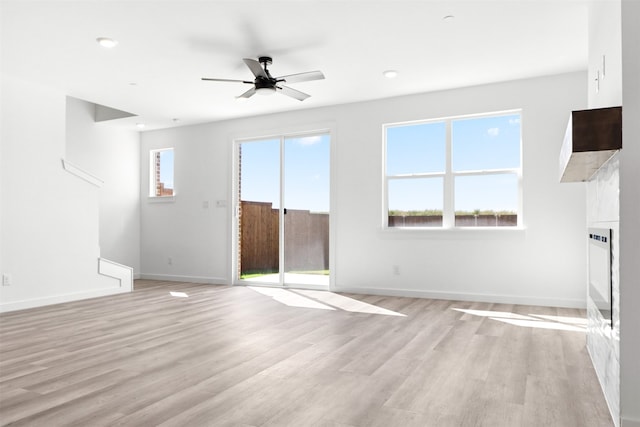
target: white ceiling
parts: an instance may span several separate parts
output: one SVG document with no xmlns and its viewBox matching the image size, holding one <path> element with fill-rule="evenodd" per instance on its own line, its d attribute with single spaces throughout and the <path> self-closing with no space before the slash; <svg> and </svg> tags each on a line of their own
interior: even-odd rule
<svg viewBox="0 0 640 427">
<path fill-rule="evenodd" d="M 137 122 L 145 122 L 147 130 L 175 126 L 174 117 L 180 125 L 344 103 L 581 70 L 587 67 L 587 3 L 581 0 L 367 1 L 324 1 L 300 0 L 278 1 L 52 1 L 2 0 L 1 60 L 2 72 L 57 88 L 72 96 L 133 113 L 140 117 L 120 121 L 133 128 Z M 241 83 L 203 82 L 200 77 L 253 79 L 241 58 L 255 58 L 260 55 L 273 55 L 272 74 L 281 75 L 321 69 L 327 79 L 290 85 L 313 96 L 302 102 L 280 95 L 266 97 L 256 96 L 241 104 L 234 98 L 249 88 Z M 112 37 L 120 43 L 110 51 L 97 45 L 96 37 Z M 383 70 L 398 69 L 399 76 L 392 80 L 382 77 Z M 453 20 L 444 20 L 445 15 L 455 15 Z"/>
</svg>

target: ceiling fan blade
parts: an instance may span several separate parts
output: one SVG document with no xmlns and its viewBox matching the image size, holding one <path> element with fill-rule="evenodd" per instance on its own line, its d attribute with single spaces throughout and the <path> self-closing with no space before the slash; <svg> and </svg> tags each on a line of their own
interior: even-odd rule
<svg viewBox="0 0 640 427">
<path fill-rule="evenodd" d="M 286 86 L 276 86 L 277 90 L 281 93 L 288 96 L 296 99 L 302 101 L 310 97 L 310 95 Z"/>
<path fill-rule="evenodd" d="M 251 70 L 255 77 L 261 77 L 268 78 L 268 77 L 264 70 L 259 62 L 253 59 L 246 58 L 242 59 L 249 68 Z"/>
<path fill-rule="evenodd" d="M 241 80 L 229 79 L 209 78 L 201 78 L 201 80 L 205 81 L 209 81 L 228 82 L 237 82 L 249 84 L 253 84 L 255 82 Z"/>
<path fill-rule="evenodd" d="M 255 87 L 254 87 L 250 89 L 237 97 L 235 98 L 249 98 L 255 94 L 256 92 L 256 91 Z"/>
<path fill-rule="evenodd" d="M 276 80 L 281 81 L 288 83 L 296 83 L 300 82 L 316 80 L 320 80 L 325 78 L 321 71 L 312 71 L 310 72 L 306 72 L 288 75 L 277 77 Z"/>
</svg>

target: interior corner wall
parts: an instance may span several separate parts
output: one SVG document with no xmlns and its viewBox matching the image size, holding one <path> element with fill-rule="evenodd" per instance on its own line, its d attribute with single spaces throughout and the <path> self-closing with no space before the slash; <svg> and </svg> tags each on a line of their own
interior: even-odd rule
<svg viewBox="0 0 640 427">
<path fill-rule="evenodd" d="M 2 162 L 0 170 L 2 183 L 2 221 L 0 243 L 2 254 L 2 273 L 12 277 L 11 286 L 0 286 L 0 311 L 14 310 L 116 292 L 120 282 L 97 274 L 98 262 L 98 195 L 94 187 L 64 171 L 61 163 L 65 150 L 65 95 L 56 91 L 3 73 L 1 77 L 2 97 L 1 120 Z"/>
<path fill-rule="evenodd" d="M 622 0 L 622 55 L 623 147 L 620 153 L 620 294 L 620 413 L 622 427 L 640 427 L 640 320 L 640 245 L 640 119 L 640 56 L 637 51 L 640 44 L 640 2 L 629 0 Z"/>
<path fill-rule="evenodd" d="M 139 132 L 125 129 L 107 122 L 95 123 L 94 118 L 96 104 L 67 96 L 66 109 L 66 145 L 65 158 L 70 162 L 104 181 L 103 186 L 98 190 L 99 206 L 99 244 L 101 257 L 133 268 L 137 275 L 140 271 L 140 183 Z"/>
<path fill-rule="evenodd" d="M 570 110 L 586 108 L 586 71 L 553 76 L 291 112 L 155 131 L 144 132 L 141 139 L 141 195 L 148 194 L 149 150 L 174 146 L 176 195 L 173 203 L 155 203 L 142 196 L 141 264 L 143 276 L 170 279 L 189 279 L 217 283 L 229 283 L 231 279 L 232 223 L 233 139 L 243 137 L 260 137 L 293 130 L 315 129 L 318 123 L 333 123 L 332 212 L 335 238 L 334 289 L 347 291 L 515 303 L 585 307 L 586 239 L 585 189 L 583 184 L 560 184 L 558 178 L 558 157 Z M 382 226 L 382 125 L 388 123 L 508 110 L 522 108 L 524 216 L 525 230 L 481 230 L 433 232 L 384 230 Z M 226 208 L 216 207 L 216 200 L 226 201 Z M 393 273 L 393 265 L 399 265 L 400 276 Z"/>
</svg>

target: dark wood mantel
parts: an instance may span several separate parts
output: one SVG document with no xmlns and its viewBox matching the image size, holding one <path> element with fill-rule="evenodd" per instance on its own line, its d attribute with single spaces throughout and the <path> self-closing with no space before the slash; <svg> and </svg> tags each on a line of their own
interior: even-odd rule
<svg viewBox="0 0 640 427">
<path fill-rule="evenodd" d="M 560 155 L 560 182 L 577 182 L 589 180 L 598 169 L 622 147 L 622 107 L 613 107 L 573 111 L 569 119 Z"/>
</svg>

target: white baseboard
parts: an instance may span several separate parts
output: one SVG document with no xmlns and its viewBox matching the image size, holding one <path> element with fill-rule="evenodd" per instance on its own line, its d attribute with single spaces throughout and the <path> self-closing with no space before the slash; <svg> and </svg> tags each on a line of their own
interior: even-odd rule
<svg viewBox="0 0 640 427">
<path fill-rule="evenodd" d="M 135 280 L 141 279 L 141 274 L 139 273 L 135 273 L 133 277 L 134 281 Z"/>
<path fill-rule="evenodd" d="M 477 294 L 450 292 L 430 291 L 402 289 L 376 288 L 344 287 L 339 285 L 333 287 L 332 292 L 378 295 L 449 300 L 511 304 L 574 308 L 586 309 L 586 300 L 531 297 L 507 295 L 487 294 Z"/>
<path fill-rule="evenodd" d="M 120 287 L 116 287 L 112 288 L 105 288 L 93 290 L 51 296 L 18 301 L 0 304 L 0 312 L 6 312 L 31 308 L 46 306 L 50 305 L 75 301 L 98 297 L 114 295 L 122 293 L 128 293 L 129 291 Z"/>
<path fill-rule="evenodd" d="M 155 274 L 141 273 L 139 279 L 179 282 L 199 283 L 210 284 L 215 284 L 226 285 L 230 283 L 226 278 L 218 277 L 191 276 L 175 275 Z"/>
</svg>

